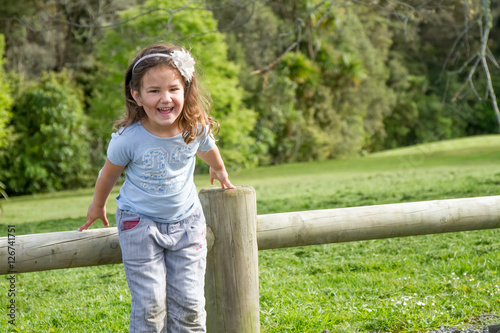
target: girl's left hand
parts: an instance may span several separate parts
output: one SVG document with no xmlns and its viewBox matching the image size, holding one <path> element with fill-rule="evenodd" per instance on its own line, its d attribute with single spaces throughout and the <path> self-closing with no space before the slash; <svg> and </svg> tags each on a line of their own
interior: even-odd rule
<svg viewBox="0 0 500 333">
<path fill-rule="evenodd" d="M 221 184 L 222 189 L 228 188 L 229 189 L 233 189 L 235 188 L 231 183 L 228 178 L 228 174 L 226 170 L 224 169 L 216 171 L 216 170 L 211 167 L 210 168 L 211 185 L 214 185 L 214 180 L 218 180 Z"/>
</svg>

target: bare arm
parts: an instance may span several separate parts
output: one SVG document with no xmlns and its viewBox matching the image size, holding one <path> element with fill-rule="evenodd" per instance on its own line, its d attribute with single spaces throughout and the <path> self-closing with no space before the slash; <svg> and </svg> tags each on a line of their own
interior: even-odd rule
<svg viewBox="0 0 500 333">
<path fill-rule="evenodd" d="M 107 159 L 105 164 L 100 173 L 96 182 L 93 200 L 88 209 L 87 218 L 86 223 L 79 228 L 78 231 L 87 230 L 97 219 L 101 219 L 104 226 L 108 227 L 109 225 L 106 214 L 106 203 L 109 197 L 110 193 L 119 177 L 122 173 L 125 167 L 119 166 L 112 163 Z"/>
<path fill-rule="evenodd" d="M 208 151 L 198 151 L 197 154 L 200 158 L 210 166 L 211 185 L 213 185 L 215 179 L 220 181 L 222 189 L 227 188 L 231 189 L 235 188 L 228 179 L 228 175 L 226 170 L 221 156 L 217 146 L 213 146 L 215 147 Z"/>
</svg>

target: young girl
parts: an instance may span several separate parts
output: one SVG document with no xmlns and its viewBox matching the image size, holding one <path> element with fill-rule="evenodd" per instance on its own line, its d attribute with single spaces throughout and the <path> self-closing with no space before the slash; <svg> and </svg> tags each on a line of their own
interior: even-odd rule
<svg viewBox="0 0 500 333">
<path fill-rule="evenodd" d="M 193 58 L 185 49 L 161 44 L 148 47 L 139 53 L 126 72 L 125 90 L 127 117 L 118 124 L 120 128 L 112 137 L 108 149 L 106 162 L 98 177 L 95 188 L 94 198 L 88 209 L 87 220 L 78 230 L 86 230 L 99 218 L 105 226 L 109 226 L 105 206 L 111 190 L 122 172 L 126 169 L 126 179 L 117 198 L 118 208 L 116 218 L 125 271 L 132 298 L 132 307 L 130 315 L 130 332 L 205 332 L 206 320 L 204 290 L 204 281 L 207 253 L 204 217 L 193 180 L 196 154 L 210 166 L 211 183 L 218 180 L 223 188 L 233 188 L 212 135 L 213 126 L 218 125 L 207 113 L 208 103 L 199 93 Z"/>
</svg>

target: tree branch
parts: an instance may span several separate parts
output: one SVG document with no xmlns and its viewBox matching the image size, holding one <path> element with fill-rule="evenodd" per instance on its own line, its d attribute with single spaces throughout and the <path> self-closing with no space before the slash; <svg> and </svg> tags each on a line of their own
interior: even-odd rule
<svg viewBox="0 0 500 333">
<path fill-rule="evenodd" d="M 497 101 L 495 92 L 493 86 L 491 77 L 487 62 L 486 56 L 487 44 L 489 37 L 490 30 L 492 25 L 491 18 L 490 4 L 490 0 L 483 0 L 482 4 L 484 12 L 484 30 L 482 35 L 481 40 L 480 56 L 483 69 L 486 76 L 487 89 L 489 97 L 491 98 L 492 107 L 493 107 L 499 127 L 500 132 L 500 112 Z"/>
<path fill-rule="evenodd" d="M 263 68 L 255 70 L 250 73 L 252 75 L 262 74 L 262 73 L 266 74 L 274 70 L 275 67 L 284 56 L 291 51 L 296 47 L 303 41 L 304 37 L 302 33 L 302 28 L 307 20 L 300 17 L 295 20 L 299 23 L 296 27 L 298 31 L 296 40 L 279 56 L 270 64 Z M 314 25 L 313 28 L 317 28 L 326 18 L 328 14 L 332 11 L 335 2 L 334 0 L 330 0 L 330 5 L 326 11 Z M 319 8 L 324 4 L 328 2 L 324 0 L 306 12 L 305 16 L 308 16 Z"/>
<path fill-rule="evenodd" d="M 452 97 L 452 102 L 454 102 L 458 99 L 459 95 L 468 84 L 470 85 L 477 98 L 482 101 L 482 99 L 477 92 L 473 83 L 473 82 L 472 78 L 475 72 L 478 65 L 481 60 L 480 56 L 476 55 L 473 56 L 472 59 L 476 59 L 476 60 L 472 68 L 469 72 L 469 74 L 467 78 L 459 89 L 455 94 L 453 98 Z"/>
<path fill-rule="evenodd" d="M 444 63 L 443 64 L 441 72 L 437 81 L 439 83 L 444 73 L 447 66 L 449 60 L 456 47 L 464 35 L 466 35 L 469 30 L 470 30 L 471 26 L 472 25 L 467 25 L 465 28 L 455 40 L 449 52 L 448 53 Z"/>
<path fill-rule="evenodd" d="M 254 75 L 255 75 L 272 71 L 282 58 L 294 48 L 298 45 L 298 42 L 296 41 L 290 45 L 284 52 L 269 65 L 261 69 L 253 71 L 249 74 Z"/>
<path fill-rule="evenodd" d="M 493 64 L 496 68 L 500 69 L 500 66 L 497 61 L 490 49 L 488 46 L 486 49 L 488 58 Z"/>
<path fill-rule="evenodd" d="M 128 19 L 121 21 L 113 22 L 109 24 L 105 25 L 91 24 L 83 24 L 66 20 L 58 19 L 50 19 L 47 21 L 51 22 L 62 23 L 73 27 L 82 28 L 96 28 L 100 29 L 113 28 L 125 24 L 138 18 L 149 14 L 153 12 L 162 11 L 168 12 L 171 16 L 172 15 L 182 10 L 190 9 L 188 10 L 207 10 L 203 8 L 187 8 L 191 3 L 195 2 L 194 0 L 187 3 L 180 7 L 175 9 L 157 8 L 153 8 L 132 17 Z M 17 17 L 0 17 L 0 20 L 7 21 L 16 21 L 30 30 L 34 32 L 41 31 L 36 29 L 31 26 L 26 22 L 22 20 Z"/>
</svg>

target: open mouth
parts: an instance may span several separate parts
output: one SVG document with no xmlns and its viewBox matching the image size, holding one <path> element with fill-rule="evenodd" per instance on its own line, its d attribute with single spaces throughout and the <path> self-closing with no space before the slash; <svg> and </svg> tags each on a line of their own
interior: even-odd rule
<svg viewBox="0 0 500 333">
<path fill-rule="evenodd" d="M 162 115 L 168 115 L 173 112 L 174 107 L 169 107 L 167 108 L 157 108 L 158 112 Z"/>
</svg>

